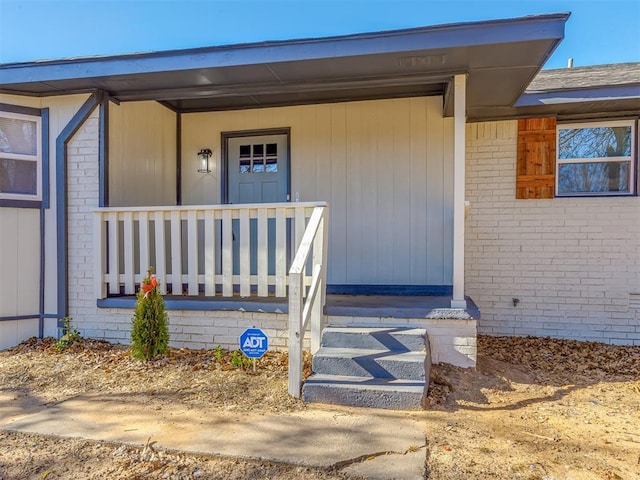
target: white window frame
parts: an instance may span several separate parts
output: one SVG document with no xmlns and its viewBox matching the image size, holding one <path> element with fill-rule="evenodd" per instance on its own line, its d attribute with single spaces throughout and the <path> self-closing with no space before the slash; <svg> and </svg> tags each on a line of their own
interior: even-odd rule
<svg viewBox="0 0 640 480">
<path fill-rule="evenodd" d="M 3 192 L 0 191 L 0 200 L 40 201 L 42 201 L 42 156 L 42 117 L 38 115 L 34 115 L 10 112 L 6 111 L 0 111 L 0 117 L 12 119 L 23 120 L 36 123 L 36 154 L 34 155 L 0 152 L 0 158 L 5 159 L 36 162 L 36 194 L 23 194 Z"/>
<path fill-rule="evenodd" d="M 556 154 L 555 177 L 555 197 L 590 197 L 613 196 L 635 196 L 637 185 L 636 174 L 637 130 L 637 122 L 634 118 L 624 120 L 609 120 L 574 123 L 558 124 L 556 127 Z M 559 139 L 561 130 L 588 128 L 611 127 L 618 127 L 621 126 L 629 126 L 631 129 L 631 151 L 629 156 L 609 157 L 578 158 L 560 159 L 560 148 Z M 575 163 L 601 163 L 614 162 L 616 163 L 629 161 L 629 192 L 623 192 L 618 191 L 612 192 L 579 192 L 559 193 L 559 180 L 560 176 L 559 171 L 561 165 Z"/>
</svg>

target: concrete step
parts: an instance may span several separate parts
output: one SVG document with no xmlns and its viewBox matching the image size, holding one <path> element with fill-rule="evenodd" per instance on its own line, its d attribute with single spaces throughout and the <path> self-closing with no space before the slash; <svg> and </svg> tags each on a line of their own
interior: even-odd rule
<svg viewBox="0 0 640 480">
<path fill-rule="evenodd" d="M 424 381 L 426 368 L 426 353 L 413 351 L 397 353 L 393 351 L 353 348 L 322 347 L 313 357 L 312 371 L 317 374 L 356 376 L 393 379 L 400 379 Z"/>
<path fill-rule="evenodd" d="M 340 347 L 370 349 L 383 349 L 400 352 L 403 351 L 415 351 L 419 352 L 428 350 L 428 346 L 426 330 L 417 328 L 389 327 L 366 328 L 354 327 L 328 327 L 324 329 L 322 336 L 322 346 L 327 347 Z"/>
<path fill-rule="evenodd" d="M 413 410 L 420 409 L 422 400 L 426 393 L 424 381 L 392 379 L 383 379 L 367 377 L 314 374 L 305 381 L 302 391 L 302 399 L 307 402 L 313 402 L 387 409 Z"/>
</svg>

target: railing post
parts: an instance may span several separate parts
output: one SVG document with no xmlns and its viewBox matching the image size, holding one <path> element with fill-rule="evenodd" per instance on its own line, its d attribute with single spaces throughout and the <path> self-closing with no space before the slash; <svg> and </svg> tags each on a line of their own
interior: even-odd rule
<svg viewBox="0 0 640 480">
<path fill-rule="evenodd" d="M 323 216 L 320 228 L 319 236 L 320 236 L 322 247 L 322 263 L 323 267 L 320 273 L 321 277 L 320 294 L 320 302 L 322 311 L 320 325 L 320 332 L 318 342 L 318 349 L 320 345 L 321 333 L 325 326 L 326 320 L 324 313 L 324 308 L 326 304 L 326 292 L 328 263 L 328 245 L 329 239 L 328 235 L 329 229 L 329 207 L 327 205 L 323 207 Z"/>
<path fill-rule="evenodd" d="M 295 398 L 300 398 L 301 394 L 302 370 L 302 345 L 304 334 L 301 323 L 302 318 L 303 306 L 302 300 L 303 278 L 303 273 L 291 273 L 289 280 L 289 340 L 288 344 L 289 366 L 288 393 Z"/>
<path fill-rule="evenodd" d="M 317 264 L 321 267 L 318 286 L 319 292 L 314 296 L 311 312 L 311 353 L 315 354 L 320 348 L 323 325 L 323 320 L 324 294 L 325 290 L 324 273 L 326 269 L 326 265 L 324 265 L 325 258 L 324 245 L 324 232 L 325 228 L 324 221 L 324 216 L 326 213 L 326 208 L 323 208 L 323 217 L 318 227 L 313 246 L 312 275 L 315 271 Z"/>
<path fill-rule="evenodd" d="M 197 210 L 190 210 L 187 215 L 187 247 L 188 285 L 188 295 L 197 296 L 199 292 L 198 279 L 198 233 Z"/>
<path fill-rule="evenodd" d="M 94 276 L 95 294 L 98 299 L 106 298 L 107 294 L 106 284 L 104 278 L 106 259 L 106 233 L 105 224 L 102 213 L 96 212 L 94 215 L 94 255 L 93 259 L 94 263 Z"/>
</svg>

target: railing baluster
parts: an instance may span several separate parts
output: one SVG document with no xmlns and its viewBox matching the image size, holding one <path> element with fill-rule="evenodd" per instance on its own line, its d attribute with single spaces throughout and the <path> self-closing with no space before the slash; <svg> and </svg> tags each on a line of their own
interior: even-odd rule
<svg viewBox="0 0 640 480">
<path fill-rule="evenodd" d="M 267 210 L 261 207 L 257 212 L 257 269 L 258 267 L 257 275 L 258 279 L 257 294 L 260 297 L 264 297 L 268 296 L 268 225 Z"/>
<path fill-rule="evenodd" d="M 151 266 L 150 259 L 149 225 L 149 216 L 148 212 L 140 212 L 139 217 L 139 269 L 141 280 L 146 275 L 147 269 Z"/>
<path fill-rule="evenodd" d="M 173 295 L 182 295 L 182 256 L 181 213 L 180 211 L 172 211 L 170 216 L 171 234 L 171 256 L 172 276 L 171 274 L 172 292 Z"/>
<path fill-rule="evenodd" d="M 295 226 L 294 224 L 295 232 L 295 246 L 293 251 L 296 252 L 300 246 L 300 242 L 304 234 L 305 230 L 306 216 L 305 212 L 305 208 L 297 206 L 295 209 Z"/>
<path fill-rule="evenodd" d="M 282 297 L 286 296 L 286 227 L 285 208 L 276 208 L 276 235 L 275 258 L 275 272 L 276 276 L 275 283 L 275 293 L 276 297 Z"/>
<path fill-rule="evenodd" d="M 191 209 L 187 214 L 187 233 L 188 255 L 188 294 L 195 296 L 199 294 L 198 277 L 198 246 L 197 223 L 197 211 Z"/>
<path fill-rule="evenodd" d="M 165 216 L 163 211 L 156 211 L 154 215 L 155 231 L 155 253 L 156 257 L 155 262 L 155 274 L 160 286 L 160 291 L 163 295 L 167 293 L 167 277 L 166 252 L 165 229 Z M 144 271 L 141 271 L 141 275 L 146 275 L 146 270 L 147 266 Z"/>
<path fill-rule="evenodd" d="M 205 296 L 215 296 L 215 230 L 214 211 L 206 210 L 204 216 L 204 245 L 205 267 Z"/>
<path fill-rule="evenodd" d="M 222 287 L 222 296 L 233 296 L 233 251 L 232 244 L 233 240 L 232 221 L 231 210 L 224 210 L 222 214 L 222 272 L 223 278 Z"/>
<path fill-rule="evenodd" d="M 135 271 L 133 249 L 133 216 L 132 212 L 124 212 L 123 216 L 124 250 L 124 292 L 127 296 L 135 293 L 134 286 L 134 275 Z"/>
<path fill-rule="evenodd" d="M 250 274 L 250 251 L 251 241 L 250 232 L 249 209 L 241 209 L 239 212 L 239 234 L 240 238 L 239 245 L 239 253 L 240 289 L 240 297 L 247 297 L 251 295 Z"/>
<path fill-rule="evenodd" d="M 119 267 L 120 262 L 119 239 L 119 217 L 118 212 L 112 212 L 108 214 L 109 256 L 109 294 L 120 294 Z"/>
</svg>

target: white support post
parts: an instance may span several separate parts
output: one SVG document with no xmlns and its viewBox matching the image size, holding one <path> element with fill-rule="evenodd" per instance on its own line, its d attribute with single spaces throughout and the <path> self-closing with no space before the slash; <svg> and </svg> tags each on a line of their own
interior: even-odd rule
<svg viewBox="0 0 640 480">
<path fill-rule="evenodd" d="M 318 288 L 320 292 L 317 292 L 312 304 L 311 333 L 311 353 L 314 354 L 320 349 L 322 331 L 324 327 L 324 320 L 325 284 L 326 259 L 324 258 L 325 248 L 324 242 L 325 220 L 324 215 L 318 228 L 313 245 L 313 277 L 315 277 L 315 271 L 316 267 L 320 267 L 320 273 L 317 280 L 319 284 Z"/>
<path fill-rule="evenodd" d="M 107 294 L 106 284 L 104 280 L 104 275 L 106 259 L 106 233 L 105 222 L 102 213 L 96 212 L 94 215 L 94 255 L 93 259 L 94 265 L 94 275 L 95 295 L 100 299 L 106 298 Z"/>
<path fill-rule="evenodd" d="M 453 296 L 451 302 L 451 308 L 466 308 L 466 302 L 464 294 L 464 259 L 465 247 L 464 243 L 465 233 L 464 215 L 465 205 L 465 154 L 466 104 L 466 74 L 454 75 L 454 195 L 453 252 Z"/>
<path fill-rule="evenodd" d="M 289 330 L 288 353 L 289 368 L 288 369 L 288 394 L 296 398 L 301 398 L 301 387 L 303 368 L 302 348 L 304 335 L 304 330 L 302 329 L 301 320 L 303 312 L 303 277 L 302 273 L 290 274 L 289 295 Z"/>
</svg>

